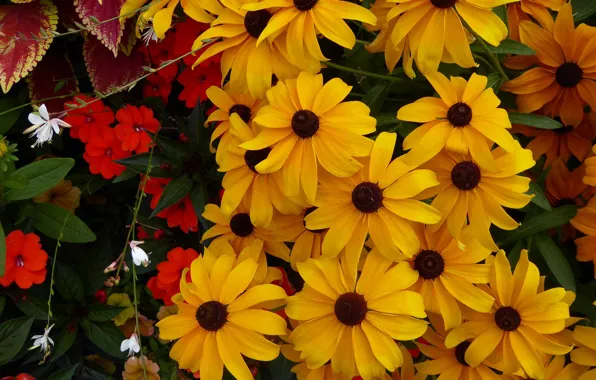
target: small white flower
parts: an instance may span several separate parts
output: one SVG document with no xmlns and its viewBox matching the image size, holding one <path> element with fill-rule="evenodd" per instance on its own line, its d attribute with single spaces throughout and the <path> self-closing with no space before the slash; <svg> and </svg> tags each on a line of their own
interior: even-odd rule
<svg viewBox="0 0 596 380">
<path fill-rule="evenodd" d="M 140 351 L 140 346 L 136 334 L 132 334 L 130 338 L 122 341 L 121 346 L 120 348 L 122 352 L 126 352 L 128 349 L 128 356 L 130 356 Z"/>
<path fill-rule="evenodd" d="M 31 350 L 41 348 L 41 352 L 49 353 L 51 348 L 50 345 L 54 345 L 54 341 L 49 337 L 49 334 L 54 325 L 53 323 L 50 327 L 45 329 L 43 335 L 36 335 L 32 336 L 33 341 L 33 346 L 28 349 Z"/>
<path fill-rule="evenodd" d="M 159 39 L 156 34 L 155 30 L 151 22 L 150 24 L 145 27 L 146 30 L 144 31 L 142 35 L 142 39 L 143 43 L 147 46 L 149 45 L 151 41 L 157 42 L 160 40 Z"/>
<path fill-rule="evenodd" d="M 129 243 L 131 250 L 133 261 L 134 264 L 138 266 L 142 265 L 146 267 L 149 265 L 150 261 L 148 255 L 152 253 L 147 253 L 141 248 L 137 246 L 144 243 L 144 241 L 134 241 L 134 240 Z"/>
<path fill-rule="evenodd" d="M 32 132 L 29 137 L 36 138 L 36 142 L 32 146 L 32 148 L 39 146 L 47 142 L 51 142 L 54 133 L 59 134 L 60 132 L 60 128 L 68 128 L 72 126 L 58 118 L 50 118 L 47 108 L 43 103 L 39 108 L 39 113 L 29 113 L 28 119 L 33 125 L 25 130 L 23 133 L 26 134 Z"/>
</svg>

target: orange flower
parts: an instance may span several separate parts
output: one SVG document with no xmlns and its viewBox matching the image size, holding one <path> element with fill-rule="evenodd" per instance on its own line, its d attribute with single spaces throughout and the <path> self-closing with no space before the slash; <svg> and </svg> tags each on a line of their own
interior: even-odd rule
<svg viewBox="0 0 596 380">
<path fill-rule="evenodd" d="M 120 174 L 125 170 L 124 166 L 113 161 L 130 156 L 131 152 L 126 152 L 121 149 L 121 144 L 117 139 L 113 128 L 106 126 L 100 126 L 90 138 L 88 143 L 85 147 L 84 159 L 90 164 L 89 169 L 92 174 L 100 174 L 106 179 L 110 179 Z"/>
<path fill-rule="evenodd" d="M 509 34 L 509 38 L 519 41 L 519 23 L 522 21 L 532 21 L 534 18 L 545 30 L 552 31 L 554 24 L 553 18 L 548 9 L 558 12 L 563 5 L 565 0 L 521 0 L 520 2 L 509 4 L 507 10 Z"/>
<path fill-rule="evenodd" d="M 39 238 L 36 234 L 32 233 L 25 235 L 19 230 L 15 230 L 6 236 L 6 271 L 4 276 L 0 278 L 0 285 L 6 287 L 15 282 L 22 289 L 28 289 L 34 284 L 40 284 L 44 282 L 46 275 L 46 264 L 48 256 L 39 243 Z"/>
<path fill-rule="evenodd" d="M 122 379 L 125 380 L 160 380 L 159 372 L 160 368 L 159 365 L 148 359 L 144 356 L 141 356 L 141 358 L 133 357 L 129 358 L 126 362 L 122 374 Z M 143 370 L 143 363 L 145 368 Z"/>
<path fill-rule="evenodd" d="M 558 159 L 553 165 L 552 169 L 549 172 L 546 181 L 546 195 L 550 204 L 554 207 L 558 207 L 566 205 L 577 205 L 579 208 L 584 207 L 596 191 L 596 190 L 582 182 L 585 172 L 585 168 L 583 165 L 571 172 L 570 172 L 565 163 L 562 159 Z"/>
<path fill-rule="evenodd" d="M 114 122 L 114 112 L 101 101 L 89 96 L 81 94 L 74 97 L 72 101 L 66 102 L 64 108 L 67 112 L 67 116 L 63 120 L 71 125 L 70 132 L 72 138 L 80 139 L 83 143 L 87 143 L 90 137 L 99 126 L 108 126 Z M 79 102 L 92 103 L 83 107 Z"/>
<path fill-rule="evenodd" d="M 575 241 L 577 248 L 577 252 L 576 259 L 581 262 L 593 262 L 595 266 L 595 279 L 596 277 L 596 198 L 592 198 L 592 199 L 587 206 L 579 210 L 575 218 L 570 221 L 573 227 L 587 235 L 587 236 L 576 239 Z"/>
<path fill-rule="evenodd" d="M 167 257 L 167 261 L 162 262 L 157 265 L 158 275 L 147 284 L 155 299 L 162 299 L 167 306 L 172 305 L 171 297 L 180 292 L 179 283 L 184 269 L 189 268 L 193 260 L 197 258 L 198 254 L 193 248 L 185 249 L 177 247 L 168 252 Z M 187 281 L 191 282 L 190 275 L 187 275 Z"/>
<path fill-rule="evenodd" d="M 136 151 L 136 153 L 144 153 L 148 151 L 153 139 L 145 132 L 148 131 L 154 133 L 160 129 L 160 124 L 158 120 L 153 117 L 153 111 L 145 106 L 138 107 L 127 105 L 116 112 L 116 119 L 120 122 L 115 126 L 116 137 L 122 143 L 121 148 L 125 151 Z"/>
<path fill-rule="evenodd" d="M 44 193 L 36 196 L 33 198 L 33 202 L 38 203 L 50 203 L 65 209 L 71 211 L 79 207 L 79 202 L 81 191 L 78 187 L 73 187 L 71 181 L 67 180 L 61 180 L 58 184 Z"/>
<path fill-rule="evenodd" d="M 596 146 L 595 144 L 593 148 L 593 153 L 595 156 L 586 159 L 584 163 L 586 168 L 586 174 L 583 180 L 584 182 L 585 183 L 591 186 L 596 186 Z"/>
<path fill-rule="evenodd" d="M 140 335 L 145 336 L 151 336 L 156 332 L 154 327 L 155 321 L 148 318 L 141 314 L 138 315 Z M 136 318 L 133 317 L 129 319 L 122 325 L 118 327 L 125 337 L 130 337 L 135 332 L 136 324 Z"/>
</svg>

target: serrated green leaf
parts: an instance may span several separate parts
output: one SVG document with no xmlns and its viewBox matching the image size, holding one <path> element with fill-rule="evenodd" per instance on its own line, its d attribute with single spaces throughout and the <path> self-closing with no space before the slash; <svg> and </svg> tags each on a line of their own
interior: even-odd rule
<svg viewBox="0 0 596 380">
<path fill-rule="evenodd" d="M 531 201 L 533 203 L 545 210 L 549 211 L 553 210 L 549 203 L 547 198 L 540 186 L 531 180 L 530 184 L 530 188 L 527 194 L 533 194 L 534 196 Z"/>
<path fill-rule="evenodd" d="M 62 231 L 63 234 L 60 240 L 64 242 L 75 243 L 85 243 L 97 240 L 96 236 L 82 220 L 67 210 L 55 205 L 47 203 L 35 204 L 35 213 L 33 217 L 34 227 L 47 236 L 54 239 L 58 239 Z"/>
<path fill-rule="evenodd" d="M 15 189 L 11 189 L 5 192 L 4 196 L 4 200 L 9 201 L 22 200 L 31 198 L 48 190 L 58 184 L 68 173 L 74 165 L 75 161 L 71 158 L 50 158 L 35 162 L 21 168 L 14 172 L 9 176 L 18 176 L 26 178 L 29 182 L 24 188 Z"/>
<path fill-rule="evenodd" d="M 509 118 L 512 124 L 519 124 L 523 125 L 530 126 L 541 129 L 558 129 L 564 127 L 561 123 L 555 120 L 545 116 L 512 112 L 509 112 Z"/>
<path fill-rule="evenodd" d="M 554 241 L 547 234 L 539 234 L 534 237 L 534 241 L 538 250 L 544 259 L 555 278 L 565 289 L 576 292 L 576 286 L 573 273 L 566 258 Z"/>
<path fill-rule="evenodd" d="M 187 194 L 188 194 L 194 185 L 193 181 L 187 174 L 182 176 L 174 179 L 168 183 L 163 192 L 156 207 L 152 212 L 151 217 L 155 216 L 164 209 L 173 205 L 179 201 Z"/>
<path fill-rule="evenodd" d="M 19 352 L 25 343 L 29 334 L 30 329 L 34 319 L 30 317 L 22 317 L 20 318 L 12 319 L 0 324 L 0 367 L 10 362 Z"/>
</svg>

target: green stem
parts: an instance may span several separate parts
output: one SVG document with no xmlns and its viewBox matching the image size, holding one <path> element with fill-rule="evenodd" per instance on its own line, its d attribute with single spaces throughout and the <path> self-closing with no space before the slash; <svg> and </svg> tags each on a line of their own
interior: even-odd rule
<svg viewBox="0 0 596 380">
<path fill-rule="evenodd" d="M 356 43 L 364 45 L 367 45 L 371 43 L 372 42 L 362 40 L 356 39 Z"/>
<path fill-rule="evenodd" d="M 143 369 L 144 379 L 147 380 L 147 374 L 146 369 L 145 360 L 143 356 L 143 351 L 141 335 L 139 324 L 138 302 L 137 298 L 136 283 L 137 279 L 136 272 L 136 267 L 133 262 L 132 268 L 133 284 L 133 295 L 135 314 L 135 330 L 137 334 L 141 357 L 140 356 L 141 364 Z"/>
<path fill-rule="evenodd" d="M 46 101 L 51 100 L 65 98 L 74 96 L 81 93 L 73 92 L 75 93 L 70 93 L 68 94 L 55 96 L 41 99 L 29 102 L 10 109 L 2 112 L 0 112 L 0 116 L 31 105 L 42 103 Z"/>
<path fill-rule="evenodd" d="M 365 71 L 351 68 L 326 61 L 327 62 L 321 62 L 328 67 L 355 74 L 368 77 L 373 78 L 400 83 L 405 81 L 400 78 L 387 75 L 383 75 Z"/>
<path fill-rule="evenodd" d="M 508 76 L 503 69 L 500 62 L 497 57 L 490 49 L 486 43 L 473 29 L 468 26 L 468 29 L 478 42 L 482 48 L 488 56 L 492 64 L 499 74 L 505 81 L 509 80 Z"/>
</svg>

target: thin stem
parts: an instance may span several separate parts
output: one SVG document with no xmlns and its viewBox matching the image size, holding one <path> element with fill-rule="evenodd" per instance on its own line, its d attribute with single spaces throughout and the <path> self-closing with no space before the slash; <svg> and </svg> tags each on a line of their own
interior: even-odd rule
<svg viewBox="0 0 596 380">
<path fill-rule="evenodd" d="M 65 98 L 74 96 L 81 93 L 79 93 L 75 92 L 67 94 L 61 95 L 40 99 L 23 104 L 5 111 L 1 112 L 0 111 L 0 116 L 31 105 L 42 103 L 46 101 L 51 100 Z"/>
<path fill-rule="evenodd" d="M 403 82 L 404 80 L 400 78 L 391 76 L 378 74 L 366 71 L 355 69 L 340 65 L 330 62 L 324 61 L 323 64 L 331 68 L 334 68 L 343 71 L 348 72 L 359 75 L 388 81 L 397 82 Z"/>
<path fill-rule="evenodd" d="M 497 71 L 497 70 L 493 65 L 492 63 L 491 63 L 483 57 L 477 54 L 473 54 L 474 59 L 480 61 L 486 65 L 492 70 Z"/>
<path fill-rule="evenodd" d="M 500 62 L 497 57 L 490 49 L 486 43 L 481 36 L 476 33 L 473 29 L 468 26 L 468 29 L 478 42 L 482 48 L 488 56 L 492 64 L 499 74 L 505 81 L 509 79 L 507 75 L 504 71 L 502 67 Z"/>
<path fill-rule="evenodd" d="M 367 45 L 371 43 L 372 42 L 362 40 L 356 39 L 356 43 L 364 45 Z"/>
<path fill-rule="evenodd" d="M 145 361 L 143 354 L 142 342 L 139 324 L 138 302 L 137 298 L 136 283 L 137 279 L 136 272 L 136 266 L 133 262 L 132 268 L 133 284 L 133 295 L 135 314 L 135 330 L 137 334 L 141 357 L 140 356 L 141 364 L 143 369 L 144 379 L 147 380 L 147 377 Z"/>
</svg>

